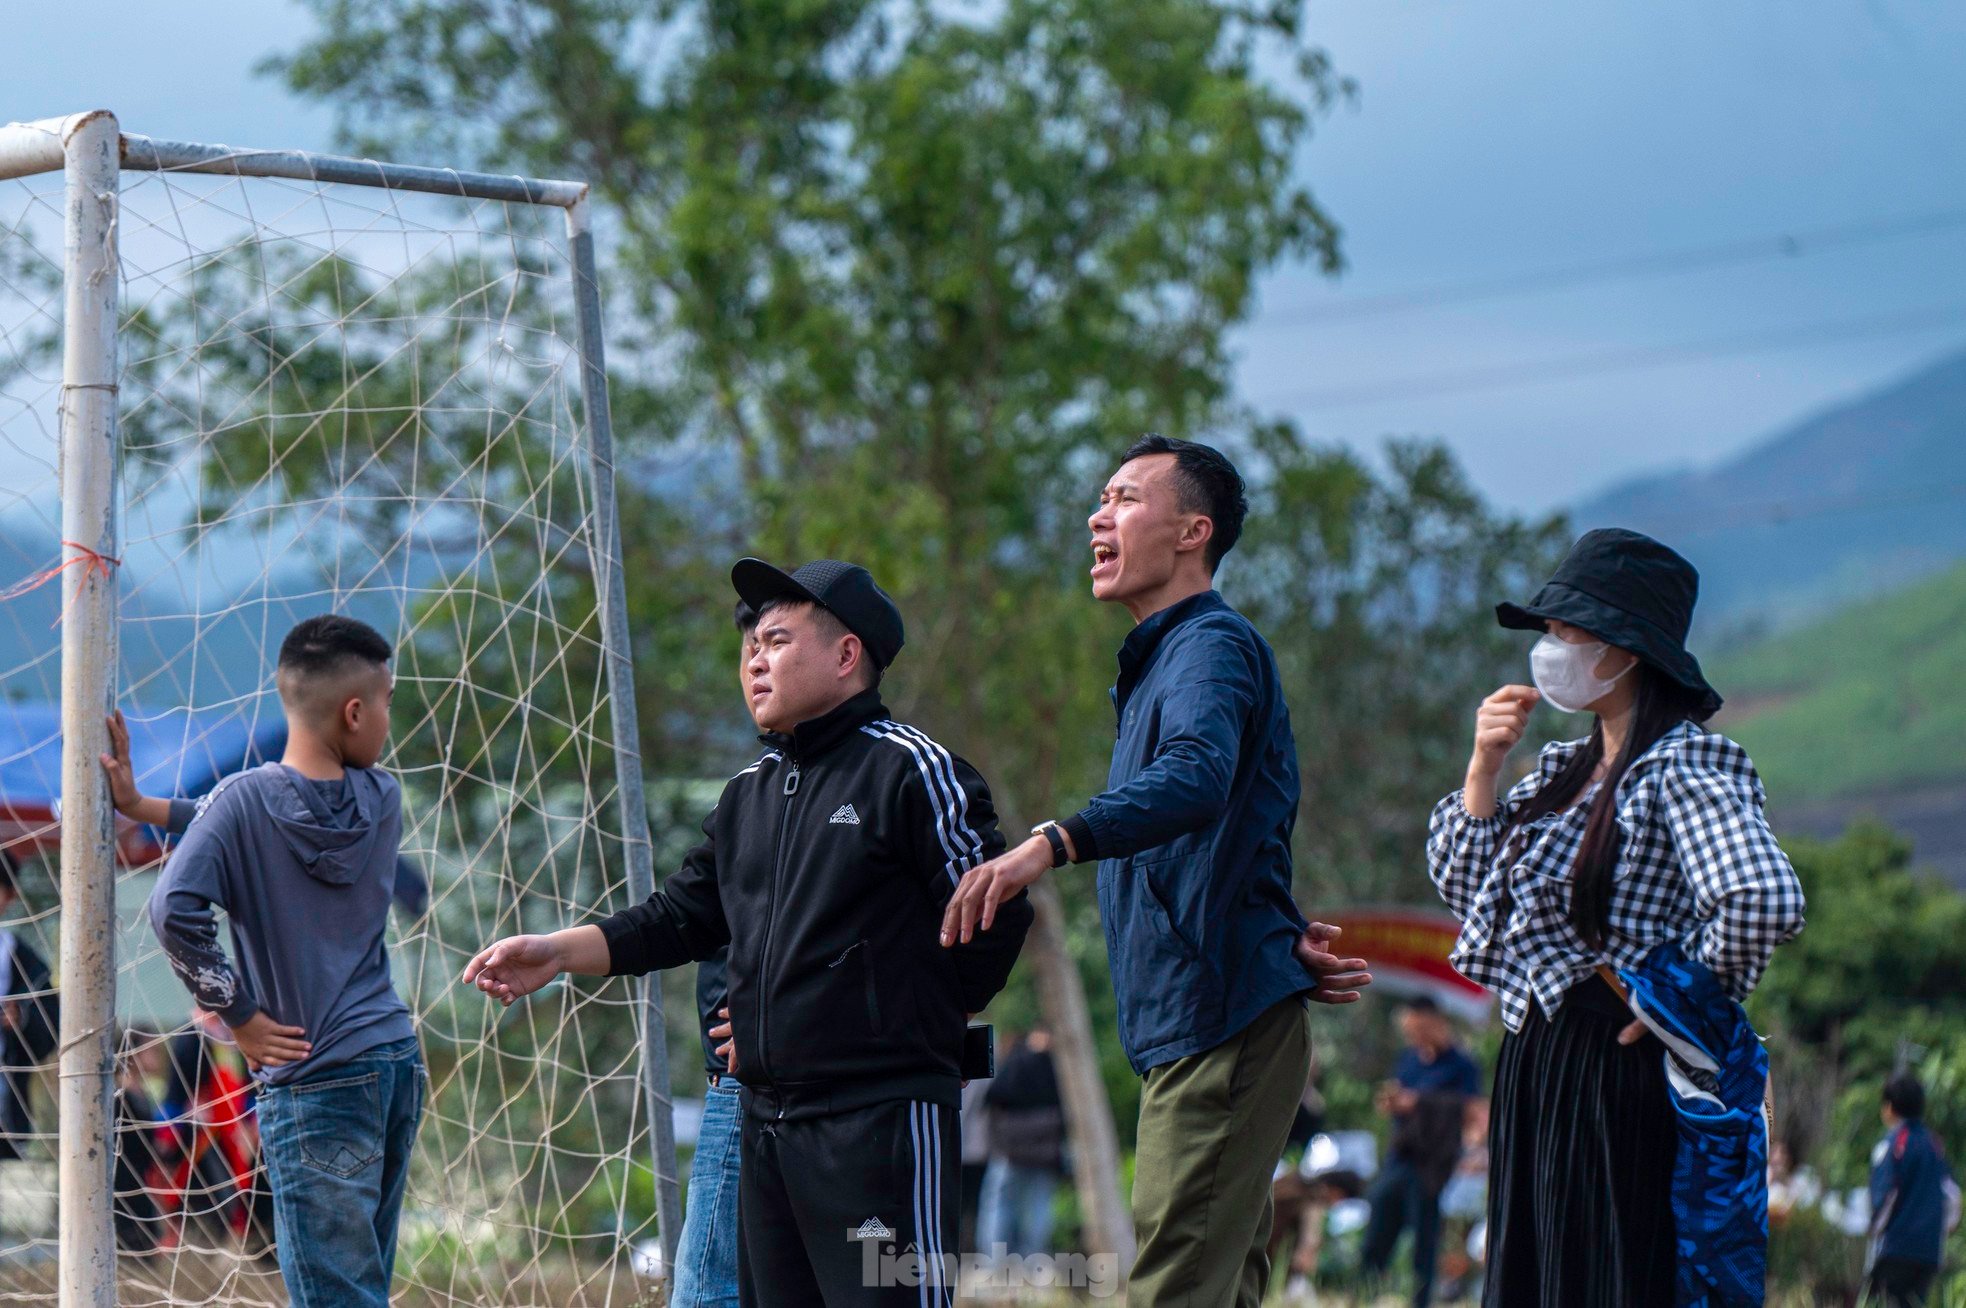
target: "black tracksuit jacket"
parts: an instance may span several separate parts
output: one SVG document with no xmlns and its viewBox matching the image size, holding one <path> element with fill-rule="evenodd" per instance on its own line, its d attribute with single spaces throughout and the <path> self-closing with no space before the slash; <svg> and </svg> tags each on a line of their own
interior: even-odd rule
<svg viewBox="0 0 1966 1308">
<path fill-rule="evenodd" d="M 1006 982 L 1033 915 L 1026 895 L 1000 907 L 993 929 L 951 949 L 939 945 L 940 918 L 961 874 L 1005 849 L 987 787 L 975 769 L 913 728 L 892 722 L 871 689 L 787 735 L 767 735 L 765 754 L 729 781 L 703 827 L 704 839 L 649 899 L 601 921 L 613 974 L 640 974 L 709 958 L 728 942 L 728 999 L 736 1042 L 737 1070 L 752 1114 L 767 1117 L 809 1116 L 906 1098 L 957 1107 L 965 1016 L 981 1010 Z"/>
</svg>

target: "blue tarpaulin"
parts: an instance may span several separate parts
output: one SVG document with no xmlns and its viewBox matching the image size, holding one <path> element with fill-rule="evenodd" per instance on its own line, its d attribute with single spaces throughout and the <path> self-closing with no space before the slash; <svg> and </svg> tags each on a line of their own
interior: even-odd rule
<svg viewBox="0 0 1966 1308">
<path fill-rule="evenodd" d="M 225 708 L 200 710 L 124 708 L 131 739 L 132 762 L 138 786 L 147 794 L 164 797 L 200 797 L 226 775 L 282 755 L 287 728 L 278 708 L 263 699 Z M 62 754 L 59 706 L 43 702 L 0 702 L 0 843 L 20 855 L 57 845 Z M 118 844 L 126 862 L 145 862 L 160 853 L 162 832 L 126 824 Z"/>
</svg>

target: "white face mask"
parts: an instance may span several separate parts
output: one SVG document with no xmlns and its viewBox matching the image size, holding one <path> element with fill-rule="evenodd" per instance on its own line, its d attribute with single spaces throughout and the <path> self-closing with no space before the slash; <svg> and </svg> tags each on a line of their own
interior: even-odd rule
<svg viewBox="0 0 1966 1308">
<path fill-rule="evenodd" d="M 1622 677 L 1636 666 L 1636 659 L 1607 681 L 1596 674 L 1598 664 L 1611 647 L 1606 642 L 1594 641 L 1574 644 L 1547 633 L 1532 648 L 1530 661 L 1535 686 L 1552 706 L 1567 712 L 1578 712 L 1610 693 Z"/>
</svg>

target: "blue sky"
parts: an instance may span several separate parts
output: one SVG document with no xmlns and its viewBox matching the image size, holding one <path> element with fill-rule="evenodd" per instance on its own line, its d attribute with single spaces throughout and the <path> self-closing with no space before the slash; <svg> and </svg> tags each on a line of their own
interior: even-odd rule
<svg viewBox="0 0 1966 1308">
<path fill-rule="evenodd" d="M 1304 148 L 1300 173 L 1345 229 L 1349 270 L 1336 281 L 1287 268 L 1269 277 L 1257 318 L 1235 338 L 1244 395 L 1265 411 L 1293 415 L 1315 436 L 1372 447 L 1388 433 L 1445 438 L 1501 505 L 1538 510 L 1579 498 L 1619 476 L 1715 460 L 1826 403 L 1850 396 L 1966 343 L 1966 135 L 1958 86 L 1966 79 L 1966 8 L 1954 0 L 1310 0 L 1309 27 L 1361 91 L 1355 108 L 1339 109 Z M 251 69 L 265 54 L 291 48 L 309 31 L 310 17 L 282 0 L 203 0 L 192 6 L 75 0 L 18 7 L 0 67 L 0 119 L 35 117 L 100 105 L 118 112 L 128 131 L 246 145 L 327 147 L 333 125 L 327 112 L 295 101 Z M 1854 226 L 1862 236 L 1895 219 L 1923 219 L 1932 227 L 1917 236 L 1801 244 L 1801 254 L 1681 273 L 1598 280 L 1538 293 L 1440 303 L 1439 287 L 1630 257 Z M 1431 301 L 1414 310 L 1362 313 L 1398 293 Z M 1558 380 L 1493 385 L 1495 371 L 1562 374 Z M 1624 367 L 1665 347 L 1672 366 Z"/>
</svg>

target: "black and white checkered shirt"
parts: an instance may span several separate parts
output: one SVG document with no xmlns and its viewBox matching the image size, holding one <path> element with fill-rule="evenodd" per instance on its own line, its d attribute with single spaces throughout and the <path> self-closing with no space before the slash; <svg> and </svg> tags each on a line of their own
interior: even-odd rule
<svg viewBox="0 0 1966 1308">
<path fill-rule="evenodd" d="M 1510 831 L 1509 818 L 1551 781 L 1585 741 L 1546 745 L 1533 772 L 1513 788 L 1490 819 L 1469 815 L 1459 790 L 1440 801 L 1431 817 L 1428 844 L 1429 871 L 1442 897 L 1464 924 L 1451 961 L 1463 974 L 1497 992 L 1507 1029 L 1520 1031 L 1532 997 L 1554 1018 L 1568 989 L 1602 965 L 1634 967 L 1656 946 L 1671 939 L 1717 974 L 1738 999 L 1750 993 L 1777 946 L 1797 936 L 1804 924 L 1804 897 L 1799 881 L 1764 819 L 1764 790 L 1747 754 L 1737 743 L 1688 722 L 1667 733 L 1631 766 L 1620 785 L 1617 817 L 1622 839 L 1603 950 L 1592 950 L 1569 923 L 1571 871 L 1582 842 L 1595 784 L 1569 808 Z"/>
</svg>

